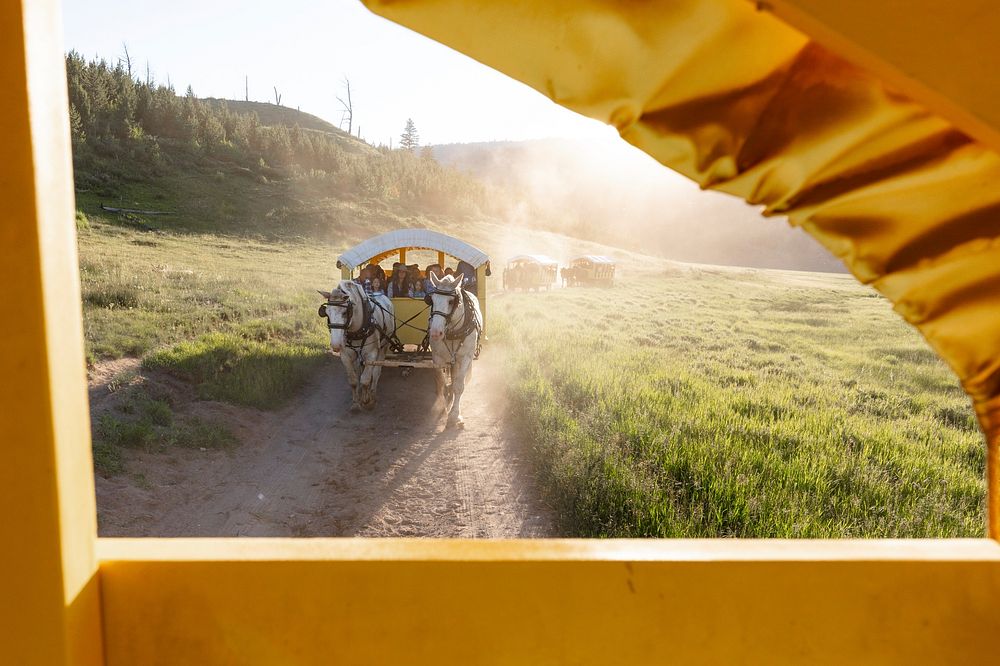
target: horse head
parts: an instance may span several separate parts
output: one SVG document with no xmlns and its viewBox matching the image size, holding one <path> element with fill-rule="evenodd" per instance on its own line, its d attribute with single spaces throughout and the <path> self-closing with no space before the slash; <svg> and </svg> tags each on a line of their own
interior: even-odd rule
<svg viewBox="0 0 1000 666">
<path fill-rule="evenodd" d="M 330 346 L 333 352 L 339 352 L 343 349 L 345 342 L 345 334 L 363 324 L 354 320 L 359 315 L 361 300 L 361 286 L 351 281 L 342 281 L 335 289 L 329 292 L 319 290 L 327 301 L 319 307 L 319 315 L 326 318 L 330 334 Z"/>
<path fill-rule="evenodd" d="M 448 275 L 439 278 L 431 273 L 430 278 L 433 290 L 428 296 L 431 306 L 431 312 L 428 330 L 431 340 L 439 340 L 443 338 L 446 329 L 462 300 L 462 286 L 464 279 L 464 274 Z"/>
</svg>

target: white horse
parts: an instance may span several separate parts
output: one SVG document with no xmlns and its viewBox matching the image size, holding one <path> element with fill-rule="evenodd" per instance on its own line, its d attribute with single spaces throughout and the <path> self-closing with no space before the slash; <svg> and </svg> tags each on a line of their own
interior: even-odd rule
<svg viewBox="0 0 1000 666">
<path fill-rule="evenodd" d="M 332 351 L 339 352 L 352 390 L 352 412 L 361 408 L 372 409 L 376 401 L 376 390 L 382 367 L 373 363 L 385 359 L 390 340 L 395 330 L 395 318 L 391 300 L 382 294 L 367 295 L 362 287 L 354 281 L 340 281 L 338 287 L 331 292 L 319 291 L 326 299 L 326 303 L 320 306 L 319 315 L 326 318 L 330 333 L 330 344 Z"/>
<path fill-rule="evenodd" d="M 479 355 L 480 343 L 483 326 L 483 319 L 478 300 L 476 296 L 462 289 L 463 275 L 438 277 L 431 273 L 430 279 L 434 290 L 428 296 L 432 310 L 429 320 L 430 347 L 435 368 L 438 396 L 443 399 L 453 398 L 447 422 L 448 427 L 464 427 L 460 406 L 461 398 L 471 371 L 472 361 Z M 450 371 L 451 382 L 449 386 L 444 370 Z"/>
</svg>

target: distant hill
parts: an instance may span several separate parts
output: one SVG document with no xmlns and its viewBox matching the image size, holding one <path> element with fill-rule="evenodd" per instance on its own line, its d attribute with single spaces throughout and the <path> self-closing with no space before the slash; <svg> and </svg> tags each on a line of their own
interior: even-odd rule
<svg viewBox="0 0 1000 666">
<path fill-rule="evenodd" d="M 212 98 L 203 98 L 201 101 L 208 105 L 227 108 L 229 111 L 241 114 L 255 113 L 262 125 L 273 127 L 277 126 L 289 128 L 298 127 L 302 129 L 323 133 L 336 139 L 341 147 L 358 152 L 376 152 L 375 148 L 358 138 L 351 135 L 327 121 L 312 114 L 288 107 L 262 102 Z"/>
<path fill-rule="evenodd" d="M 562 231 L 571 235 L 682 261 L 768 268 L 844 272 L 843 265 L 801 230 L 791 228 L 780 219 L 763 219 L 758 210 L 731 196 L 699 190 L 697 186 L 665 168 L 633 147 L 618 139 L 584 141 L 564 139 L 547 139 L 534 141 L 455 144 L 433 146 L 433 155 L 438 161 L 513 193 L 521 200 L 529 201 L 548 220 L 560 220 Z"/>
<path fill-rule="evenodd" d="M 256 113 L 262 124 L 270 126 L 279 125 L 290 127 L 297 125 L 305 129 L 320 130 L 328 133 L 342 135 L 346 137 L 350 135 L 332 124 L 314 115 L 288 107 L 262 102 L 212 98 L 203 98 L 202 101 L 211 104 L 224 104 L 232 111 L 240 113 Z"/>
</svg>

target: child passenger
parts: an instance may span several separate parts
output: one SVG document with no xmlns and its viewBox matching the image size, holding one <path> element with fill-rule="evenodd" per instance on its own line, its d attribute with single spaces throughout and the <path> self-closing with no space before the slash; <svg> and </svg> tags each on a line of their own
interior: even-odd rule
<svg viewBox="0 0 1000 666">
<path fill-rule="evenodd" d="M 418 277 L 415 278 L 410 285 L 409 297 L 417 299 L 423 299 L 426 295 L 423 284 L 425 283 Z"/>
</svg>

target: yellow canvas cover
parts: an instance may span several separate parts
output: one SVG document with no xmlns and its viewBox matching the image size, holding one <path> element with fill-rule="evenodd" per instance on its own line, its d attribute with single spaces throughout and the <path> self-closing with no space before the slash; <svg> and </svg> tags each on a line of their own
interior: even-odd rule
<svg viewBox="0 0 1000 666">
<path fill-rule="evenodd" d="M 963 26 L 923 49 L 908 35 L 894 36 L 892 24 L 878 25 L 896 61 L 880 68 L 878 54 L 862 48 L 831 50 L 766 11 L 773 4 L 740 0 L 667 0 L 640 2 L 605 0 L 367 0 L 373 11 L 448 45 L 535 88 L 565 107 L 616 126 L 623 138 L 702 186 L 736 195 L 804 229 L 840 259 L 857 278 L 887 296 L 958 375 L 975 406 L 990 443 L 991 531 L 1000 531 L 1000 504 L 997 500 L 997 441 L 1000 437 L 1000 156 L 886 81 L 885 71 L 900 71 L 911 58 L 915 70 L 949 80 L 941 71 L 951 49 L 957 62 L 976 62 L 969 45 L 995 44 L 983 30 L 1000 23 L 998 4 L 970 0 L 934 5 L 918 0 L 919 7 L 937 7 L 922 16 L 897 3 L 781 0 L 775 6 L 811 5 L 818 9 L 801 22 L 813 36 L 835 34 L 832 16 L 879 46 L 864 18 L 873 9 L 905 15 L 913 33 L 934 35 L 934 23 Z M 964 109 L 976 122 L 962 125 L 988 141 L 990 104 Z M 991 100 L 968 85 L 950 98 L 959 112 L 963 100 Z"/>
</svg>

